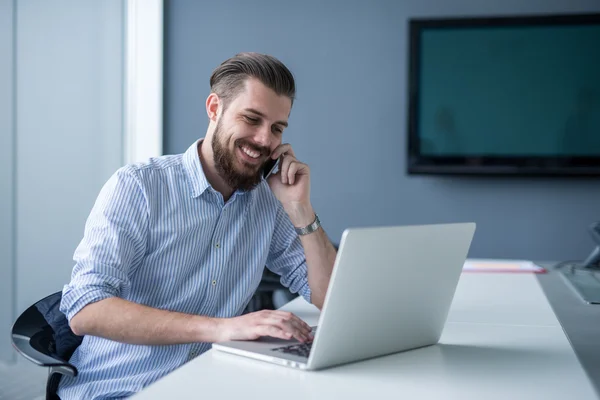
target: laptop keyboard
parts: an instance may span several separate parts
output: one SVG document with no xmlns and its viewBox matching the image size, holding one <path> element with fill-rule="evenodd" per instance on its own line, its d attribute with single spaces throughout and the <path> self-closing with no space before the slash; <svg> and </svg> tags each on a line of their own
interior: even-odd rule
<svg viewBox="0 0 600 400">
<path fill-rule="evenodd" d="M 305 343 L 298 343 L 281 347 L 271 349 L 272 351 L 279 352 L 287 354 L 291 354 L 302 357 L 308 358 L 309 356 L 313 341 Z M 317 327 L 313 325 L 312 330 L 313 335 L 316 333 Z"/>
<path fill-rule="evenodd" d="M 303 343 L 290 345 L 271 349 L 273 351 L 289 354 L 291 354 L 302 357 L 308 358 L 312 345 L 312 341 L 307 343 Z"/>
</svg>

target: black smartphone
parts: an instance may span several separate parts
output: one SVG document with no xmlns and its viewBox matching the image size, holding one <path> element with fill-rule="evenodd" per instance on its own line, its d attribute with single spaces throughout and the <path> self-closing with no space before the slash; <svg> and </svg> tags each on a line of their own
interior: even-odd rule
<svg viewBox="0 0 600 400">
<path fill-rule="evenodd" d="M 275 172 L 278 166 L 279 162 L 279 158 L 277 159 L 269 159 L 265 165 L 263 171 L 263 177 L 266 179 L 273 173 Z"/>
</svg>

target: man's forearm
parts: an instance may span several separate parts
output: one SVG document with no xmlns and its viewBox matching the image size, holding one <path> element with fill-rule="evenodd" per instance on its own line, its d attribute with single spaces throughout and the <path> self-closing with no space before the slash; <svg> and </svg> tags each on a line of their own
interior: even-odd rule
<svg viewBox="0 0 600 400">
<path fill-rule="evenodd" d="M 318 230 L 309 234 L 300 236 L 306 259 L 308 268 L 308 283 L 311 290 L 311 302 L 320 309 L 322 309 L 337 252 L 321 226 Z M 301 227 L 306 226 L 314 221 L 316 215 L 311 205 L 307 204 L 301 205 L 297 204 L 293 204 L 286 207 L 284 206 L 293 225 L 297 227 Z"/>
<path fill-rule="evenodd" d="M 320 228 L 316 231 L 307 235 L 301 236 L 301 240 L 304 250 L 307 262 L 308 270 L 308 281 L 311 292 L 311 302 L 320 309 L 322 309 L 330 279 L 337 252 L 323 229 Z"/>
<path fill-rule="evenodd" d="M 219 320 L 215 318 L 180 313 L 157 309 L 135 303 L 116 297 L 112 297 L 87 305 L 72 318 L 70 324 L 73 331 L 78 335 L 91 335 L 131 344 L 156 345 L 177 344 L 199 342 L 215 342 L 219 340 Z"/>
</svg>

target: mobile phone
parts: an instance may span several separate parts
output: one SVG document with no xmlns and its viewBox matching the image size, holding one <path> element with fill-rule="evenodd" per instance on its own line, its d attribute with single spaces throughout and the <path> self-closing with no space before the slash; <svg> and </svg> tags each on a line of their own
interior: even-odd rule
<svg viewBox="0 0 600 400">
<path fill-rule="evenodd" d="M 279 162 L 279 158 L 275 159 L 269 159 L 265 165 L 263 171 L 263 177 L 266 179 L 273 173 L 275 172 L 278 166 Z"/>
</svg>

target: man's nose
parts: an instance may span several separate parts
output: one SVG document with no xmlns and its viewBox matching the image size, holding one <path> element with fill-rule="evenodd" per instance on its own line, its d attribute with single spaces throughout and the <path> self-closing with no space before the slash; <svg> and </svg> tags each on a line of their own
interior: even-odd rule
<svg viewBox="0 0 600 400">
<path fill-rule="evenodd" d="M 255 143 L 263 147 L 269 148 L 270 147 L 271 135 L 270 128 L 267 126 L 261 126 L 256 132 L 254 136 L 254 139 Z"/>
</svg>

